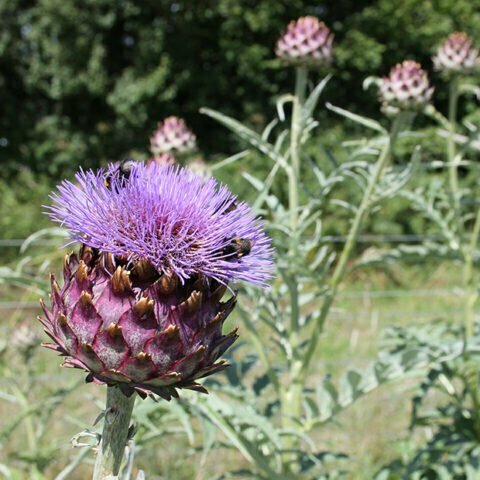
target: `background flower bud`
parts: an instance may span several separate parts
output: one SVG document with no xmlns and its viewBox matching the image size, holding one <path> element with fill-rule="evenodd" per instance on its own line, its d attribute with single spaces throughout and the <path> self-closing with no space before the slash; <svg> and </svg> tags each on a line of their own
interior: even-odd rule
<svg viewBox="0 0 480 480">
<path fill-rule="evenodd" d="M 388 76 L 384 77 L 380 83 L 379 92 L 379 97 L 382 104 L 382 111 L 388 114 L 394 114 L 400 111 L 418 111 L 425 107 L 430 101 L 433 93 L 433 87 L 431 87 L 426 71 L 421 68 L 420 64 L 411 60 L 406 60 L 392 68 Z"/>
<path fill-rule="evenodd" d="M 462 32 L 455 32 L 450 35 L 439 47 L 436 54 L 432 58 L 435 69 L 447 75 L 455 73 L 469 73 L 477 69 L 480 65 L 479 52 L 472 44 L 472 39 L 466 34 Z"/>
<path fill-rule="evenodd" d="M 166 118 L 163 122 L 159 122 L 157 127 L 150 140 L 151 150 L 154 155 L 158 155 L 162 153 L 187 153 L 196 149 L 196 138 L 192 131 L 187 127 L 184 120 L 175 116 L 171 116 Z"/>
<path fill-rule="evenodd" d="M 311 66 L 325 64 L 330 60 L 332 53 L 332 44 L 334 36 L 326 25 L 317 18 L 312 16 L 304 16 L 295 21 L 290 22 L 286 30 L 280 37 L 277 42 L 275 51 L 277 56 L 289 64 Z"/>
</svg>

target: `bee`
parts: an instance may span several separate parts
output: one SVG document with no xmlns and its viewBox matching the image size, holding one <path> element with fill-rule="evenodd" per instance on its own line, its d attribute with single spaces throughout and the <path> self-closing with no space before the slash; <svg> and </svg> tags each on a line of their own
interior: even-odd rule
<svg viewBox="0 0 480 480">
<path fill-rule="evenodd" d="M 115 170 L 114 170 L 105 176 L 104 183 L 107 188 L 111 190 L 112 184 L 112 179 L 116 178 L 123 182 L 129 179 L 134 165 L 137 163 L 129 158 L 127 158 L 118 164 Z"/>
<path fill-rule="evenodd" d="M 222 211 L 221 215 L 224 215 L 232 212 L 238 207 L 238 203 L 236 200 L 232 200 L 230 204 Z M 219 212 L 223 205 L 217 207 L 213 213 L 215 214 Z"/>
<path fill-rule="evenodd" d="M 226 214 L 231 212 L 235 210 L 237 208 L 238 204 L 238 202 L 234 200 L 230 204 L 222 213 L 222 214 Z"/>
<path fill-rule="evenodd" d="M 235 257 L 239 259 L 249 254 L 253 246 L 253 242 L 250 240 L 245 238 L 241 238 L 237 237 L 232 240 L 228 245 L 223 248 L 223 254 L 227 255 L 231 255 L 235 254 Z"/>
</svg>

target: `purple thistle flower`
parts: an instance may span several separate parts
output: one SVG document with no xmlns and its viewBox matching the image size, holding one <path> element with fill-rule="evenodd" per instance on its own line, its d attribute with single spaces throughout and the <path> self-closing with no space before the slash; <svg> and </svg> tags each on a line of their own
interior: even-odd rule
<svg viewBox="0 0 480 480">
<path fill-rule="evenodd" d="M 153 133 L 150 140 L 152 154 L 157 155 L 163 153 L 170 153 L 174 152 L 183 153 L 187 153 L 196 150 L 196 138 L 192 131 L 187 126 L 184 120 L 175 116 L 168 116 L 163 122 L 159 122 L 157 128 Z"/>
<path fill-rule="evenodd" d="M 77 184 L 65 180 L 58 188 L 59 193 L 50 195 L 56 205 L 50 207 L 50 217 L 68 228 L 73 240 L 129 260 L 145 260 L 151 263 L 159 272 L 176 275 L 183 281 L 194 275 L 202 275 L 223 282 L 242 280 L 263 286 L 270 277 L 272 266 L 270 241 L 263 231 L 263 224 L 257 220 L 248 205 L 243 202 L 236 203 L 236 199 L 225 186 L 219 185 L 215 179 L 202 179 L 184 169 L 151 164 L 147 167 L 137 163 L 133 168 L 128 181 L 115 175 L 110 186 L 105 184 L 105 177 L 111 175 L 117 167 L 110 167 L 110 173 L 101 170 L 96 173 L 91 171 L 81 172 L 76 175 Z M 240 258 L 229 248 L 235 238 L 249 239 L 253 245 L 251 253 Z"/>
<path fill-rule="evenodd" d="M 235 331 L 222 336 L 222 325 L 236 304 L 235 295 L 224 303 L 220 302 L 229 284 L 241 280 L 264 286 L 271 277 L 273 267 L 270 241 L 250 208 L 213 179 L 203 179 L 178 166 L 147 165 L 129 162 L 120 166 L 111 165 L 107 170 L 80 172 L 76 175 L 76 184 L 65 180 L 52 197 L 54 205 L 49 207 L 49 215 L 70 230 L 72 241 L 82 243 L 79 255 L 66 256 L 64 268 L 64 285 L 60 289 L 52 275 L 51 310 L 42 304 L 45 314 L 41 321 L 54 343 L 47 346 L 66 356 L 65 365 L 83 369 L 89 372 L 87 380 L 119 386 L 127 395 L 137 391 L 143 396 L 154 393 L 168 399 L 176 394 L 176 387 L 206 391 L 195 380 L 225 368 L 227 364 L 218 358 L 237 338 Z"/>
</svg>

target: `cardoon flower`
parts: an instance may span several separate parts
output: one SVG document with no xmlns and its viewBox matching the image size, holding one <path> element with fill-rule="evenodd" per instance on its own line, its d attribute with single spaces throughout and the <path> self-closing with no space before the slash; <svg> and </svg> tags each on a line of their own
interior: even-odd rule
<svg viewBox="0 0 480 480">
<path fill-rule="evenodd" d="M 439 71 L 447 75 L 458 73 L 469 73 L 478 68 L 480 64 L 479 53 L 478 49 L 472 45 L 472 39 L 466 34 L 462 32 L 454 32 L 439 47 L 436 54 L 433 58 L 434 68 Z"/>
<path fill-rule="evenodd" d="M 171 116 L 166 118 L 163 122 L 158 123 L 158 127 L 153 134 L 150 140 L 152 154 L 157 155 L 163 153 L 187 153 L 196 149 L 196 137 L 187 127 L 183 119 L 173 116 Z"/>
<path fill-rule="evenodd" d="M 429 103 L 433 93 L 433 89 L 430 85 L 427 73 L 421 68 L 420 64 L 411 60 L 407 60 L 402 63 L 397 65 L 392 68 L 388 76 L 383 78 L 380 82 L 379 95 L 383 111 L 388 114 L 394 114 L 400 111 L 419 111 Z"/>
<path fill-rule="evenodd" d="M 198 175 L 198 176 L 207 178 L 207 177 L 211 176 L 212 173 L 207 163 L 200 157 L 196 157 L 187 164 L 187 168 L 191 171 Z"/>
<path fill-rule="evenodd" d="M 63 288 L 51 276 L 51 309 L 44 307 L 43 325 L 54 343 L 47 346 L 66 356 L 65 365 L 89 371 L 87 380 L 118 386 L 127 396 L 136 391 L 142 396 L 155 393 L 167 399 L 176 394 L 176 387 L 205 391 L 196 380 L 225 368 L 227 363 L 218 359 L 237 338 L 235 331 L 222 335 L 222 324 L 235 306 L 236 296 L 232 294 L 226 302 L 220 302 L 230 285 L 240 280 L 264 286 L 272 274 L 272 252 L 269 240 L 250 208 L 213 179 L 203 179 L 178 166 L 144 165 L 133 161 L 128 174 L 113 165 L 106 171 L 79 171 L 75 183 L 64 181 L 52 196 L 55 205 L 49 207 L 49 216 L 69 229 L 72 241 L 81 243 L 80 252 L 65 257 Z"/>
<path fill-rule="evenodd" d="M 153 164 L 158 164 L 162 166 L 172 165 L 176 164 L 176 160 L 175 159 L 171 154 L 167 153 L 160 153 L 147 160 L 146 164 L 149 166 Z"/>
<path fill-rule="evenodd" d="M 291 21 L 286 30 L 277 41 L 275 52 L 277 56 L 288 64 L 312 66 L 325 64 L 330 60 L 332 53 L 332 44 L 334 36 L 326 25 L 317 18 L 312 16 L 304 16 L 295 21 Z"/>
</svg>

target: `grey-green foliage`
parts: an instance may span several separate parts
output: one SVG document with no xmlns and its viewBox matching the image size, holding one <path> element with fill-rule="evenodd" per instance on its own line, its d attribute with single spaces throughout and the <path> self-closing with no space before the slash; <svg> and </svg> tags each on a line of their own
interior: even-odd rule
<svg viewBox="0 0 480 480">
<path fill-rule="evenodd" d="M 426 114 L 437 121 L 439 125 L 438 135 L 445 139 L 446 153 L 444 158 L 432 160 L 431 165 L 441 169 L 445 177 L 432 182 L 427 187 L 401 193 L 426 220 L 435 236 L 415 246 L 399 245 L 391 249 L 376 252 L 360 262 L 364 264 L 399 261 L 452 260 L 462 269 L 462 281 L 459 290 L 463 303 L 463 322 L 459 325 L 452 325 L 445 319 L 425 326 L 393 329 L 389 337 L 390 351 L 397 352 L 417 346 L 426 353 L 455 344 L 461 345 L 459 353 L 456 357 L 435 362 L 430 365 L 413 401 L 411 429 L 425 429 L 430 436 L 425 444 L 419 446 L 410 457 L 399 459 L 381 471 L 378 478 L 452 479 L 461 480 L 478 478 L 480 474 L 480 419 L 478 415 L 480 388 L 478 369 L 479 337 L 478 321 L 475 317 L 475 308 L 478 298 L 478 266 L 480 255 L 478 244 L 480 229 L 480 206 L 478 200 L 478 182 L 462 186 L 459 182 L 460 168 L 472 164 L 469 156 L 475 148 L 477 128 L 465 121 L 461 124 L 456 117 L 459 95 L 477 90 L 470 85 L 466 88 L 462 77 L 458 76 L 451 79 L 449 110 L 446 117 L 430 106 L 425 110 Z"/>
<path fill-rule="evenodd" d="M 250 470 L 240 473 L 250 478 L 336 478 L 345 474 L 348 469 L 341 452 L 318 452 L 311 436 L 316 429 L 367 393 L 392 380 L 418 372 L 439 356 L 452 354 L 444 351 L 425 355 L 423 350 L 415 348 L 397 355 L 384 354 L 363 371 L 349 370 L 337 381 L 327 376 L 314 388 L 308 372 L 301 372 L 310 361 L 338 284 L 331 284 L 332 275 L 339 281 L 346 272 L 336 270 L 352 250 L 347 250 L 339 257 L 336 250 L 322 242 L 324 218 L 332 211 L 345 210 L 348 218 L 354 220 L 351 234 L 354 242 L 361 226 L 369 212 L 380 209 L 385 200 L 395 197 L 403 189 L 413 173 L 419 159 L 417 150 L 410 163 L 399 172 L 385 165 L 391 142 L 389 134 L 378 122 L 330 105 L 332 110 L 373 131 L 376 136 L 362 139 L 345 147 L 349 161 L 340 162 L 335 160 L 318 164 L 305 154 L 306 147 L 315 137 L 318 124 L 313 115 L 328 78 L 314 87 L 301 105 L 297 97 L 286 95 L 277 100 L 278 118 L 269 123 L 263 133 L 258 133 L 235 119 L 210 109 L 201 110 L 235 133 L 252 149 L 260 152 L 269 168 L 264 176 L 247 171 L 242 175 L 257 194 L 254 206 L 266 218 L 275 246 L 278 277 L 270 289 L 260 296 L 249 288 L 244 289 L 248 299 L 237 306 L 250 343 L 257 353 L 242 355 L 237 349 L 232 359 L 233 368 L 225 373 L 229 382 L 210 381 L 211 398 L 196 400 L 195 409 L 217 426 L 230 447 L 238 450 L 250 464 Z M 340 186 L 357 192 L 357 197 L 363 200 L 358 204 L 343 196 Z M 285 400 L 299 394 L 301 406 L 296 412 Z M 302 162 L 299 179 L 294 174 L 295 147 Z M 299 392 L 295 393 L 292 387 L 298 375 L 304 375 Z M 287 124 L 287 107 L 293 103 L 292 125 Z M 395 133 L 406 125 L 400 119 L 393 124 Z M 298 145 L 293 132 L 299 124 Z M 294 203 L 296 187 L 299 193 L 298 204 Z"/>
<path fill-rule="evenodd" d="M 480 476 L 480 419 L 475 397 L 479 387 L 478 372 L 478 363 L 480 351 L 479 335 L 477 330 L 473 341 L 466 343 L 462 340 L 465 334 L 463 327 L 442 321 L 438 321 L 431 324 L 392 328 L 387 334 L 386 339 L 390 351 L 396 354 L 411 348 L 417 348 L 427 354 L 441 350 L 452 349 L 456 351 L 455 355 L 439 357 L 431 363 L 412 400 L 411 431 L 427 427 L 431 433 L 425 445 L 420 445 L 410 458 L 398 459 L 382 469 L 376 478 L 381 479 L 437 479 L 472 480 Z"/>
<path fill-rule="evenodd" d="M 242 350 L 248 351 L 248 344 L 239 346 L 232 359 L 233 366 L 227 373 L 227 382 L 208 381 L 207 385 L 212 390 L 209 397 L 192 398 L 191 411 L 209 419 L 227 439 L 227 446 L 237 449 L 251 465 L 251 478 L 293 478 L 286 474 L 282 477 L 278 472 L 282 459 L 282 438 L 295 437 L 301 440 L 301 447 L 289 452 L 294 455 L 290 461 L 298 465 L 300 474 L 306 479 L 334 478 L 348 472 L 347 457 L 340 452 L 330 452 L 318 451 L 310 435 L 314 429 L 331 420 L 344 409 L 369 392 L 391 381 L 422 373 L 428 365 L 451 361 L 462 355 L 463 347 L 458 341 L 447 345 L 440 345 L 428 351 L 414 344 L 400 351 L 384 352 L 364 370 L 350 370 L 344 373 L 339 380 L 334 381 L 330 376 L 325 377 L 318 386 L 306 390 L 304 394 L 304 415 L 296 420 L 296 429 L 280 428 L 276 423 L 280 405 L 267 373 L 254 373 L 263 366 L 255 354 L 242 355 Z"/>
</svg>

